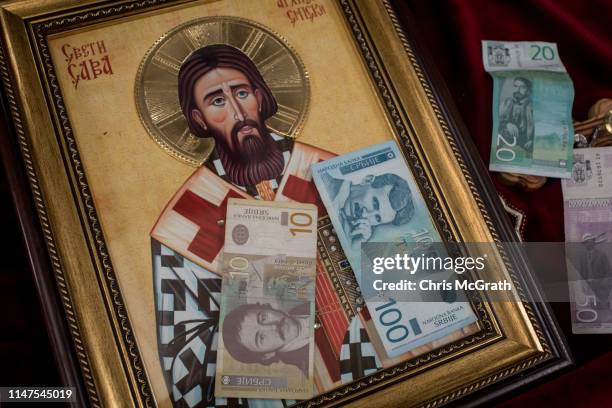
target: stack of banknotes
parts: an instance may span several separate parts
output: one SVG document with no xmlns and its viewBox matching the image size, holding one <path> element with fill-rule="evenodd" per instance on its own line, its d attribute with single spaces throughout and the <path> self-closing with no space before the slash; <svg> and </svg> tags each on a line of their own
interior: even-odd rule
<svg viewBox="0 0 612 408">
<path fill-rule="evenodd" d="M 492 141 L 490 156 L 490 170 L 495 171 L 563 178 L 570 177 L 572 166 L 572 152 L 574 136 L 571 116 L 574 93 L 573 84 L 560 59 L 556 44 L 543 42 L 520 42 L 482 41 L 482 55 L 485 69 L 493 78 L 493 91 L 492 110 L 493 118 Z"/>
<path fill-rule="evenodd" d="M 274 201 L 229 198 L 225 220 L 225 241 L 220 270 L 222 282 L 215 382 L 215 397 L 257 398 L 249 403 L 271 399 L 298 400 L 312 397 L 315 393 L 332 387 L 336 378 L 345 383 L 411 356 L 416 348 L 431 344 L 463 329 L 478 320 L 469 303 L 440 298 L 439 301 L 417 302 L 396 301 L 389 293 L 381 292 L 374 298 L 364 298 L 362 291 L 361 245 L 368 242 L 429 243 L 441 240 L 414 179 L 396 143 L 391 141 L 337 157 L 306 146 L 298 146 L 286 171 L 291 175 L 281 182 Z M 286 187 L 299 181 L 314 181 L 316 188 L 311 189 L 304 183 L 298 192 Z M 309 196 L 300 198 L 318 205 L 296 202 L 300 191 Z M 278 406 L 259 402 L 261 406 Z"/>
<path fill-rule="evenodd" d="M 574 149 L 573 155 L 574 162 L 571 179 L 562 180 L 564 203 L 564 213 L 567 265 L 570 291 L 572 327 L 574 333 L 612 333 L 612 305 L 610 301 L 612 284 L 612 147 Z"/>
</svg>

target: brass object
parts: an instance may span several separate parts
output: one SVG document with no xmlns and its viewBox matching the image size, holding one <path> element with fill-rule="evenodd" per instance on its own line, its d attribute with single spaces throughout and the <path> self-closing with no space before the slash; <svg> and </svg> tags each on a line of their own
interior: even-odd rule
<svg viewBox="0 0 612 408">
<path fill-rule="evenodd" d="M 612 121 L 609 119 L 612 119 L 612 115 L 608 115 L 608 121 L 603 125 L 596 128 L 593 134 L 592 141 L 591 139 L 590 147 L 597 147 L 612 146 Z"/>
<path fill-rule="evenodd" d="M 588 118 L 592 118 L 600 116 L 601 114 L 612 110 L 612 98 L 603 98 L 594 103 L 591 107 L 588 112 Z"/>
<path fill-rule="evenodd" d="M 588 140 L 591 147 L 602 146 L 608 145 L 609 136 L 606 135 L 612 135 L 612 99 L 599 99 L 589 110 L 588 115 L 588 119 L 584 121 L 578 121 L 574 122 L 574 133 L 583 135 Z M 597 136 L 601 139 L 596 142 L 593 139 L 598 128 L 603 128 L 603 132 Z"/>
<path fill-rule="evenodd" d="M 252 59 L 278 102 L 278 112 L 265 122 L 274 133 L 287 137 L 296 138 L 306 117 L 310 94 L 308 74 L 301 60 L 285 39 L 261 24 L 242 18 L 222 16 L 200 18 L 180 25 L 162 36 L 145 55 L 138 70 L 135 83 L 135 95 L 138 112 L 143 124 L 154 141 L 172 156 L 195 166 L 201 165 L 211 153 L 214 147 L 213 138 L 199 138 L 191 133 L 179 105 L 177 79 L 181 64 L 192 52 L 207 45 L 221 43 L 231 45 L 241 50 Z"/>
<path fill-rule="evenodd" d="M 118 259 L 105 235 L 109 223 L 96 210 L 101 204 L 89 184 L 95 174 L 102 179 L 108 169 L 91 167 L 91 162 L 81 160 L 79 141 L 95 136 L 96 129 L 74 129 L 69 118 L 79 116 L 79 106 L 67 108 L 58 79 L 59 65 L 50 57 L 49 40 L 102 27 L 136 23 L 139 19 L 179 11 L 191 15 L 197 8 L 230 4 L 222 1 L 189 2 L 127 2 L 49 0 L 44 2 L 14 1 L 0 5 L 2 40 L 0 48 L 0 73 L 6 93 L 7 105 L 35 204 L 53 274 L 92 406 L 170 406 L 157 355 L 152 358 L 142 353 L 154 326 L 135 331 L 135 317 L 144 311 L 126 307 L 126 286 L 136 287 L 144 296 L 151 293 L 151 277 L 119 276 L 113 262 Z M 447 241 L 500 243 L 507 236 L 503 223 L 495 218 L 495 207 L 489 207 L 491 191 L 484 195 L 480 186 L 491 187 L 477 179 L 456 134 L 413 47 L 387 1 L 316 0 L 323 4 L 336 37 L 324 33 L 314 39 L 339 42 L 353 53 L 361 77 L 368 81 L 371 107 L 384 115 L 387 126 L 379 131 L 395 138 L 414 174 L 442 238 Z M 440 406 L 509 378 L 540 369 L 553 370 L 568 362 L 564 347 L 546 308 L 524 301 L 527 280 L 519 277 L 527 268 L 512 255 L 490 249 L 487 266 L 490 280 L 510 279 L 514 287 L 507 302 L 474 301 L 473 308 L 479 319 L 477 332 L 380 371 L 366 378 L 341 386 L 302 404 L 366 407 Z M 283 134 L 296 137 L 306 114 L 310 92 L 308 81 L 290 81 L 289 94 L 295 96 L 294 110 L 269 126 Z M 169 136 L 151 135 L 167 145 L 168 151 L 193 165 L 201 163 L 210 147 L 186 149 L 174 144 L 183 133 L 177 132 Z M 281 43 L 287 58 L 297 58 L 277 36 L 258 25 L 241 21 L 246 31 Z M 318 102 L 335 96 L 324 93 L 327 78 L 319 78 Z M 118 193 L 116 206 L 141 206 L 146 200 L 124 203 Z M 273 82 L 276 77 L 263 75 L 275 92 L 283 86 Z M 157 193 L 156 179 L 144 191 L 152 197 Z M 371 137 L 355 134 L 331 134 L 329 138 Z M 276 7 L 287 2 L 262 2 L 260 7 Z M 338 101 L 338 110 L 351 108 L 350 101 Z M 259 18 L 287 18 L 283 10 L 271 17 L 261 14 Z M 306 71 L 296 61 L 295 71 L 307 79 Z M 143 161 L 133 151 L 124 160 Z M 132 220 L 122 220 L 127 235 Z M 309 27 L 314 27 L 311 21 L 297 21 Z M 110 150 L 127 153 L 114 144 Z M 331 111 L 327 120 L 332 124 L 335 114 Z M 124 183 L 123 189 L 136 188 Z M 314 38 L 303 37 L 305 44 Z M 147 240 L 146 232 L 138 239 Z M 341 68 L 337 80 L 343 79 Z"/>
<path fill-rule="evenodd" d="M 510 173 L 498 173 L 498 178 L 500 182 L 506 185 L 512 186 L 516 186 L 521 190 L 529 192 L 537 190 L 545 184 L 548 178 L 542 176 L 528 175 L 524 174 Z"/>
</svg>

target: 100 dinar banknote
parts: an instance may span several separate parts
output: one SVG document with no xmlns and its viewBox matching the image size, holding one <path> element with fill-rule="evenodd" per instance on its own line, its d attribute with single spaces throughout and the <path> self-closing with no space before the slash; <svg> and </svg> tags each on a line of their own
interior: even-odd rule
<svg viewBox="0 0 612 408">
<path fill-rule="evenodd" d="M 364 274 L 373 272 L 362 268 L 362 244 L 371 242 L 401 244 L 410 247 L 441 241 L 418 187 L 395 142 L 390 141 L 337 157 L 312 165 L 313 178 L 332 222 L 336 233 L 363 293 L 372 291 L 364 286 Z M 392 358 L 425 344 L 443 337 L 474 322 L 476 317 L 468 303 L 441 300 L 421 302 L 395 300 L 395 293 L 384 292 L 379 296 L 364 299 L 386 353 Z M 394 316 L 390 323 L 389 316 Z"/>
<path fill-rule="evenodd" d="M 572 151 L 574 135 L 571 116 L 574 93 L 573 84 L 560 59 L 556 44 L 541 42 L 518 42 L 482 41 L 482 53 L 485 70 L 493 77 L 493 95 L 492 102 L 493 124 L 492 141 L 490 157 L 490 170 L 553 177 L 566 178 L 570 176 L 572 165 Z"/>
<path fill-rule="evenodd" d="M 227 207 L 225 244 L 222 267 L 222 289 L 220 311 L 220 336 L 218 344 L 215 390 L 215 396 L 282 399 L 306 399 L 312 397 L 314 389 L 313 374 L 317 219 L 317 209 L 315 205 L 289 202 L 281 203 L 256 200 L 230 199 Z"/>
</svg>

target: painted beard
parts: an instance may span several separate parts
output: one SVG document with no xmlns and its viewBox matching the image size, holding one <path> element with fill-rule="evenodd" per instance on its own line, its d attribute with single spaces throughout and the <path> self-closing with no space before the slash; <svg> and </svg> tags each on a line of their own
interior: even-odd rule
<svg viewBox="0 0 612 408">
<path fill-rule="evenodd" d="M 282 152 L 266 127 L 253 120 L 247 119 L 245 121 L 237 122 L 232 129 L 230 137 L 235 148 L 233 152 L 229 147 L 224 136 L 212 128 L 210 130 L 216 142 L 216 150 L 226 174 L 232 183 L 242 186 L 255 185 L 262 181 L 276 178 L 281 175 L 284 168 L 284 160 Z M 258 130 L 259 135 L 247 135 L 240 141 L 237 134 L 243 126 L 250 126 Z"/>
</svg>

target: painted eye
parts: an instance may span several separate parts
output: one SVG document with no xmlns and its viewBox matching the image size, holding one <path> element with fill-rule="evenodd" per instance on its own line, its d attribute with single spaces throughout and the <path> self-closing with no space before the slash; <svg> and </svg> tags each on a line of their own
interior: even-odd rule
<svg viewBox="0 0 612 408">
<path fill-rule="evenodd" d="M 225 101 L 223 97 L 216 97 L 211 101 L 212 105 L 217 106 L 223 106 L 225 103 Z"/>
<path fill-rule="evenodd" d="M 380 215 L 376 215 L 375 218 L 378 223 L 379 223 L 383 220 L 382 219 Z"/>
<path fill-rule="evenodd" d="M 375 210 L 379 210 L 380 206 L 379 200 L 375 197 L 373 199 L 373 209 Z"/>
<path fill-rule="evenodd" d="M 237 97 L 241 99 L 242 99 L 246 98 L 249 94 L 249 92 L 243 89 L 237 91 L 236 96 Z"/>
</svg>

